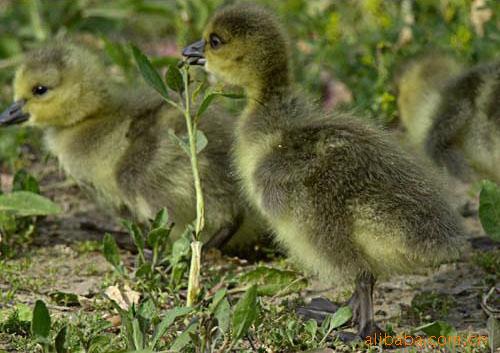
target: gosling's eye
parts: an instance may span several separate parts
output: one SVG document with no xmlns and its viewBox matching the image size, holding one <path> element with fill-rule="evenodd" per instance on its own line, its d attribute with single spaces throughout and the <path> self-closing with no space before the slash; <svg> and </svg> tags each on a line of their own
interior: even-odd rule
<svg viewBox="0 0 500 353">
<path fill-rule="evenodd" d="M 32 88 L 32 93 L 37 96 L 40 96 L 45 94 L 48 90 L 49 89 L 45 86 L 41 85 L 37 85 Z"/>
<path fill-rule="evenodd" d="M 213 34 L 211 34 L 210 37 L 210 45 L 212 49 L 218 49 L 223 43 L 221 39 L 217 35 Z"/>
</svg>

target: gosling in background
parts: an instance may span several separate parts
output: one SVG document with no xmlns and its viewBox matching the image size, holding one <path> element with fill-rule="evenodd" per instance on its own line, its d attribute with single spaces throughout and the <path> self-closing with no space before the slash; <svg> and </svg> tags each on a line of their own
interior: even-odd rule
<svg viewBox="0 0 500 353">
<path fill-rule="evenodd" d="M 214 15 L 205 29 L 201 40 L 185 48 L 183 53 L 191 64 L 205 64 L 207 70 L 226 81 L 244 87 L 248 97 L 248 105 L 238 120 L 233 156 L 235 168 L 239 175 L 245 198 L 267 219 L 279 243 L 306 269 L 333 283 L 355 283 L 356 287 L 350 303 L 353 311 L 353 321 L 358 325 L 358 335 L 363 338 L 383 332 L 375 323 L 372 294 L 376 279 L 398 274 L 411 273 L 424 266 L 455 258 L 459 252 L 462 229 L 458 219 L 441 196 L 439 190 L 428 178 L 426 172 L 383 133 L 351 115 L 323 116 L 294 87 L 290 71 L 288 42 L 277 20 L 265 10 L 255 5 L 245 4 L 223 8 Z"/>
<path fill-rule="evenodd" d="M 464 181 L 469 181 L 480 178 L 488 178 L 500 183 L 500 61 L 494 63 L 480 65 L 465 71 L 453 58 L 441 55 L 431 55 L 410 63 L 398 81 L 399 91 L 398 103 L 401 120 L 412 142 L 423 149 L 428 156 L 440 167 L 444 168 L 449 174 Z"/>
<path fill-rule="evenodd" d="M 175 224 L 174 233 L 179 234 L 195 217 L 195 195 L 189 158 L 179 145 L 168 136 L 169 128 L 179 136 L 186 135 L 184 118 L 181 113 L 167 105 L 157 93 L 145 87 L 131 87 L 113 82 L 99 57 L 86 48 L 72 43 L 58 42 L 29 53 L 16 73 L 14 83 L 15 103 L 0 116 L 0 125 L 25 123 L 43 130 L 46 144 L 50 152 L 56 156 L 62 168 L 82 186 L 96 194 L 97 198 L 115 210 L 128 209 L 139 222 L 151 219 L 160 208 L 166 207 L 172 220 Z M 206 207 L 206 225 L 203 237 L 212 246 L 221 246 L 237 231 L 236 244 L 254 240 L 262 228 L 257 219 L 246 210 L 236 196 L 237 188 L 230 172 L 227 148 L 231 143 L 232 121 L 226 114 L 210 110 L 200 124 L 200 129 L 206 133 L 209 143 L 199 156 L 199 166 Z"/>
</svg>

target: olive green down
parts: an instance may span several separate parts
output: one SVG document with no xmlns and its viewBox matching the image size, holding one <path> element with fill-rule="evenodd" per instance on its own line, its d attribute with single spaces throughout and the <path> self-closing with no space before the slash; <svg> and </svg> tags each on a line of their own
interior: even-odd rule
<svg viewBox="0 0 500 353">
<path fill-rule="evenodd" d="M 459 220 L 449 207 L 437 186 L 427 177 L 427 173 L 388 136 L 355 116 L 347 114 L 324 116 L 295 89 L 290 73 L 288 41 L 277 20 L 265 9 L 249 4 L 224 7 L 214 15 L 204 31 L 203 39 L 205 44 L 202 52 L 196 52 L 195 44 L 186 48 L 184 54 L 195 59 L 202 56 L 206 67 L 207 71 L 228 82 L 245 87 L 249 103 L 238 120 L 233 155 L 234 163 L 245 197 L 268 221 L 278 241 L 301 266 L 335 284 L 357 282 L 359 304 L 356 308 L 359 334 L 364 336 L 381 330 L 374 324 L 371 290 L 374 278 L 413 272 L 425 265 L 434 265 L 458 256 L 463 232 Z"/>
<path fill-rule="evenodd" d="M 160 208 L 166 207 L 172 220 L 175 224 L 174 233 L 178 235 L 195 219 L 195 195 L 189 157 L 169 134 L 169 129 L 181 137 L 186 134 L 185 122 L 182 114 L 164 102 L 156 92 L 144 86 L 134 87 L 113 81 L 105 70 L 100 58 L 86 47 L 66 42 L 56 42 L 29 53 L 16 74 L 14 88 L 16 101 L 24 101 L 23 112 L 29 115 L 28 125 L 43 129 L 48 150 L 57 157 L 61 167 L 81 185 L 92 192 L 105 205 L 115 210 L 125 210 L 139 221 L 151 220 Z M 209 143 L 199 156 L 199 166 L 206 207 L 206 225 L 202 239 L 207 240 L 223 231 L 228 236 L 238 230 L 235 241 L 242 244 L 253 239 L 263 229 L 262 225 L 237 198 L 237 186 L 230 171 L 227 147 L 231 142 L 233 120 L 221 110 L 211 109 L 200 123 L 200 128 L 206 135 Z M 35 95 L 32 90 L 39 85 L 49 87 L 44 95 Z"/>
<path fill-rule="evenodd" d="M 401 118 L 410 137 L 419 135 L 417 139 L 413 139 L 437 165 L 453 176 L 466 181 L 478 180 L 486 177 L 500 183 L 500 61 L 487 64 L 482 64 L 467 70 L 463 69 L 452 57 L 433 55 L 411 63 L 399 81 L 399 95 L 398 102 Z"/>
</svg>

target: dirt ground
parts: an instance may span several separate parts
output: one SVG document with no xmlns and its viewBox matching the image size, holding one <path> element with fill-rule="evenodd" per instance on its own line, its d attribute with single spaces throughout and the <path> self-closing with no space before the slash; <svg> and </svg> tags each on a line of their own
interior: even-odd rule
<svg viewBox="0 0 500 353">
<path fill-rule="evenodd" d="M 49 196 L 65 210 L 61 215 L 40 220 L 38 226 L 38 232 L 28 252 L 8 261 L 10 266 L 19 270 L 14 297 L 12 304 L 21 302 L 31 306 L 38 299 L 44 299 L 50 304 L 49 294 L 58 291 L 73 293 L 81 296 L 84 309 L 92 310 L 91 306 L 85 307 L 85 297 L 90 302 L 103 290 L 106 279 L 112 271 L 101 254 L 90 241 L 101 241 L 105 231 L 119 231 L 116 221 L 86 197 L 73 182 L 66 180 L 52 161 L 47 165 L 35 165 L 29 171 L 40 178 L 43 194 Z M 390 323 L 397 332 L 410 330 L 423 320 L 440 319 L 452 324 L 461 332 L 486 335 L 486 315 L 481 306 L 482 297 L 490 288 L 485 281 L 488 272 L 475 264 L 474 257 L 486 252 L 499 251 L 499 247 L 485 236 L 477 216 L 478 201 L 467 194 L 468 186 L 462 185 L 457 192 L 470 201 L 471 216 L 464 218 L 471 248 L 459 262 L 441 265 L 436 271 L 429 270 L 428 275 L 399 276 L 377 284 L 375 294 L 375 305 L 376 319 L 383 324 Z M 311 286 L 301 294 L 306 298 L 322 295 L 334 300 L 345 299 L 348 292 L 345 288 L 324 288 L 317 280 L 312 280 Z M 114 233 L 130 262 L 133 256 L 128 250 L 132 247 L 126 234 Z M 0 277 L 0 288 L 3 292 L 14 289 L 12 277 L 5 275 Z M 73 307 L 48 305 L 52 313 L 81 310 Z M 494 280 L 498 286 L 498 274 Z M 420 297 L 421 304 L 415 302 Z"/>
</svg>

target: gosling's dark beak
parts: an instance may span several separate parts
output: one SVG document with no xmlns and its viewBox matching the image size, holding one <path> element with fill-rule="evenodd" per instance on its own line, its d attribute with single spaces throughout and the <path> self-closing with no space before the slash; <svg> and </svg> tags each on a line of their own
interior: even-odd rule
<svg viewBox="0 0 500 353">
<path fill-rule="evenodd" d="M 205 40 L 202 39 L 184 48 L 182 52 L 182 55 L 186 57 L 189 65 L 204 65 L 206 61 L 206 60 L 204 56 Z"/>
<path fill-rule="evenodd" d="M 16 124 L 19 124 L 29 119 L 29 114 L 23 113 L 22 109 L 25 103 L 24 99 L 14 103 L 2 113 L 0 115 L 0 126 L 4 126 Z"/>
</svg>

